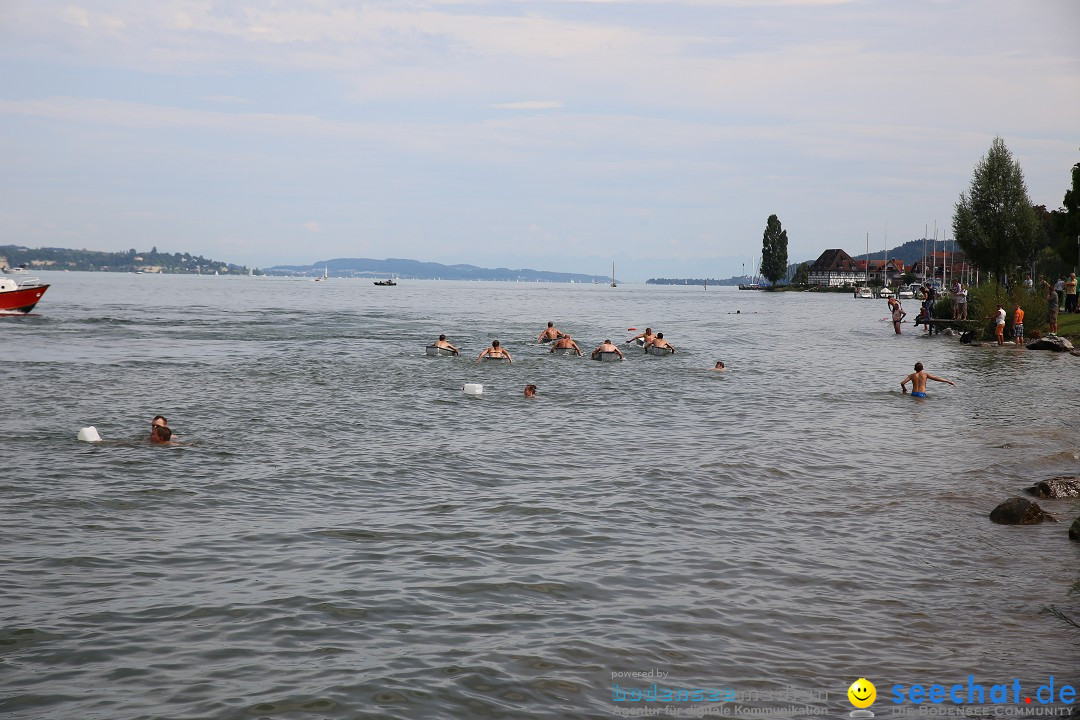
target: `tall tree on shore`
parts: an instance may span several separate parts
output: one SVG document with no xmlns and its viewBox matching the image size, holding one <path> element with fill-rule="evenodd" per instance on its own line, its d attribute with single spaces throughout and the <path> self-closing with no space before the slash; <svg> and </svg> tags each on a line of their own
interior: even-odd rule
<svg viewBox="0 0 1080 720">
<path fill-rule="evenodd" d="M 1071 189 L 1067 190 L 1064 196 L 1062 211 L 1055 211 L 1059 218 L 1058 224 L 1061 239 L 1058 244 L 1058 252 L 1066 265 L 1075 267 L 1080 261 L 1080 209 L 1080 163 L 1076 163 L 1071 170 Z"/>
<path fill-rule="evenodd" d="M 769 216 L 763 236 L 761 270 L 761 274 L 773 284 L 786 275 L 788 263 L 788 240 L 786 231 L 782 229 L 781 224 L 777 216 L 774 214 Z"/>
<path fill-rule="evenodd" d="M 1028 194 L 1022 171 L 1001 137 L 995 137 L 989 151 L 975 167 L 969 191 L 961 194 L 956 206 L 953 221 L 954 238 L 967 257 L 977 266 L 993 272 L 1000 282 L 1006 272 L 1021 264 L 1025 264 L 1032 260 L 1040 226 Z"/>
</svg>

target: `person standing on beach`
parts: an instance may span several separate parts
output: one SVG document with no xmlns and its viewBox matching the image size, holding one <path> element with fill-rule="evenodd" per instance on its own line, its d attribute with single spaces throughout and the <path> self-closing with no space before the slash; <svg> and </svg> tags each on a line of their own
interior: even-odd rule
<svg viewBox="0 0 1080 720">
<path fill-rule="evenodd" d="M 1014 311 L 1013 337 L 1018 346 L 1023 346 L 1024 342 L 1024 330 L 1023 321 L 1025 313 L 1018 303 Z"/>
<path fill-rule="evenodd" d="M 926 397 L 926 382 L 928 379 L 949 384 L 955 386 L 954 382 L 934 376 L 924 371 L 923 366 L 921 362 L 917 362 L 914 366 L 915 371 L 907 376 L 901 381 L 902 393 L 907 394 L 906 383 L 912 382 L 912 397 Z"/>
<path fill-rule="evenodd" d="M 995 332 L 998 346 L 1002 346 L 1004 343 L 1004 331 L 1006 315 L 1006 312 L 1001 304 L 998 304 L 997 311 L 994 315 L 988 316 L 988 319 L 995 319 Z"/>
<path fill-rule="evenodd" d="M 1065 302 L 1065 312 L 1078 313 L 1077 302 L 1078 298 L 1077 293 L 1077 286 L 1078 284 L 1076 274 L 1072 273 L 1067 281 L 1064 282 Z"/>
<path fill-rule="evenodd" d="M 1047 303 L 1049 334 L 1056 334 L 1058 329 L 1058 323 L 1059 301 L 1057 292 L 1047 281 L 1041 280 L 1042 285 L 1048 290 Z"/>
<path fill-rule="evenodd" d="M 889 305 L 891 313 L 891 317 L 894 328 L 895 334 L 901 334 L 901 330 L 900 326 L 903 318 L 906 314 L 899 301 L 893 298 L 889 298 Z"/>
</svg>

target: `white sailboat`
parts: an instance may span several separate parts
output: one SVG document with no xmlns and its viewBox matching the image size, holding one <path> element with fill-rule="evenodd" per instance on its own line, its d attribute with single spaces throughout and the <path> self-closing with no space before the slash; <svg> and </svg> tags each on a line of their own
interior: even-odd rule
<svg viewBox="0 0 1080 720">
<path fill-rule="evenodd" d="M 615 275 L 615 264 L 613 261 L 612 270 L 612 277 L 610 285 L 612 287 L 617 287 L 617 285 Z"/>
</svg>

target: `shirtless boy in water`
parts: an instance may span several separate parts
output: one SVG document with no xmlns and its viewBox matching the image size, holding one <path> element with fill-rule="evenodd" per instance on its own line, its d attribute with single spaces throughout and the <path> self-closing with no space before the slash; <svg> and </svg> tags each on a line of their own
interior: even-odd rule
<svg viewBox="0 0 1080 720">
<path fill-rule="evenodd" d="M 545 330 L 540 333 L 537 339 L 537 343 L 545 343 L 562 337 L 563 335 L 558 329 L 554 327 L 553 322 L 549 321 Z"/>
<path fill-rule="evenodd" d="M 658 333 L 652 340 L 651 342 L 646 343 L 646 350 L 650 347 L 663 348 L 670 348 L 673 354 L 676 350 L 675 347 L 665 340 L 663 333 Z"/>
<path fill-rule="evenodd" d="M 906 377 L 901 381 L 901 386 L 904 394 L 908 394 L 906 384 L 912 382 L 912 397 L 926 397 L 926 382 L 928 379 L 949 384 L 955 386 L 954 382 L 941 378 L 937 377 L 925 371 L 921 362 L 917 362 L 914 366 L 914 372 Z"/>
<path fill-rule="evenodd" d="M 559 350 L 573 349 L 579 357 L 583 354 L 580 348 L 570 336 L 564 334 L 559 337 L 554 344 L 549 352 L 554 353 Z"/>
<path fill-rule="evenodd" d="M 621 360 L 626 358 L 620 349 L 612 343 L 610 339 L 607 339 L 590 354 L 595 359 L 600 353 L 609 353 L 613 352 L 617 354 Z"/>
</svg>

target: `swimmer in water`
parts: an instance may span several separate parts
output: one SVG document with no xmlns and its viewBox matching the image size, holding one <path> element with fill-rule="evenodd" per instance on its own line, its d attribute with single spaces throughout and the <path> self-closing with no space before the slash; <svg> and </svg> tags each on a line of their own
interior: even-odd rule
<svg viewBox="0 0 1080 720">
<path fill-rule="evenodd" d="M 546 343 L 564 336 L 558 329 L 554 327 L 553 322 L 549 321 L 545 330 L 541 332 L 537 338 L 537 343 Z"/>
<path fill-rule="evenodd" d="M 481 361 L 485 356 L 495 359 L 506 357 L 512 364 L 513 361 L 511 355 L 504 349 L 500 346 L 500 342 L 497 340 L 492 340 L 492 346 L 486 349 L 478 356 L 477 361 Z"/>
<path fill-rule="evenodd" d="M 537 386 L 534 384 L 527 384 L 524 389 L 524 397 L 528 398 L 532 398 L 536 397 Z"/>
<path fill-rule="evenodd" d="M 717 361 L 717 362 L 713 369 L 715 371 L 725 371 L 726 367 L 723 361 Z"/>
<path fill-rule="evenodd" d="M 557 339 L 549 352 L 554 353 L 560 350 L 566 350 L 571 349 L 575 351 L 578 356 L 584 355 L 583 354 L 580 348 L 570 336 L 564 334 Z"/>
<path fill-rule="evenodd" d="M 459 350 L 447 341 L 445 334 L 440 334 L 439 339 L 432 344 L 433 347 L 445 348 L 452 351 L 454 355 L 459 355 Z"/>
<path fill-rule="evenodd" d="M 161 425 L 156 425 L 152 427 L 152 431 L 150 437 L 150 442 L 153 444 L 171 444 L 172 432 L 167 426 Z"/>
<path fill-rule="evenodd" d="M 619 348 L 612 343 L 610 339 L 607 339 L 591 353 L 591 357 L 595 358 L 600 354 L 613 352 L 617 354 L 621 360 L 626 358 Z"/>
<path fill-rule="evenodd" d="M 642 340 L 642 346 L 647 345 L 652 342 L 655 337 L 651 328 L 647 327 L 644 333 L 642 333 L 626 341 L 627 344 L 632 343 L 638 340 Z"/>
<path fill-rule="evenodd" d="M 645 348 L 653 347 L 662 348 L 670 348 L 673 354 L 676 350 L 675 347 L 665 340 L 663 333 L 658 333 L 652 340 L 651 342 L 646 343 Z"/>
<path fill-rule="evenodd" d="M 167 420 L 163 415 L 157 415 L 152 420 L 150 437 L 149 438 L 151 442 L 161 442 L 155 439 L 155 435 L 157 428 L 165 428 L 169 430 Z M 171 436 L 171 429 L 169 435 Z"/>
<path fill-rule="evenodd" d="M 921 362 L 917 362 L 914 366 L 915 371 L 907 376 L 901 381 L 902 392 L 907 395 L 907 390 L 906 383 L 912 382 L 912 397 L 926 397 L 926 383 L 927 379 L 950 384 L 949 385 L 955 386 L 954 382 L 941 378 L 937 377 L 925 371 Z"/>
</svg>

